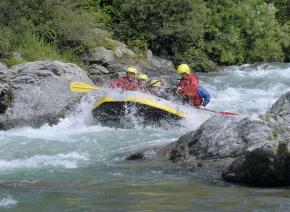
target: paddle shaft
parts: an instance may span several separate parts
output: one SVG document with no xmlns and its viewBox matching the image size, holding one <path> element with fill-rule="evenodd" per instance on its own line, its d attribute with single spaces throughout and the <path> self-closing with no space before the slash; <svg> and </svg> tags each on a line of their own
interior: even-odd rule
<svg viewBox="0 0 290 212">
<path fill-rule="evenodd" d="M 211 112 L 216 113 L 220 115 L 239 115 L 236 113 L 232 112 L 228 112 L 222 111 L 220 112 L 212 110 L 205 108 L 196 107 L 197 109 L 204 110 Z"/>
</svg>

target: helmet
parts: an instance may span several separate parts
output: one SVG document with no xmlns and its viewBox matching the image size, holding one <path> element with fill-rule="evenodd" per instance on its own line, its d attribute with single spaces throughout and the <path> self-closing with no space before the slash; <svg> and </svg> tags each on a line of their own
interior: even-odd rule
<svg viewBox="0 0 290 212">
<path fill-rule="evenodd" d="M 140 80 L 148 81 L 148 76 L 145 74 L 139 74 L 138 77 L 139 81 Z"/>
<path fill-rule="evenodd" d="M 186 64 L 182 64 L 178 66 L 180 67 L 177 68 L 177 73 L 180 75 L 184 73 L 189 74 L 190 74 L 190 69 L 188 65 Z"/>
<path fill-rule="evenodd" d="M 137 69 L 133 67 L 129 67 L 127 70 L 127 72 L 134 73 L 135 75 L 136 76 L 138 72 L 138 70 Z"/>
<path fill-rule="evenodd" d="M 149 86 L 150 87 L 160 87 L 161 85 L 160 81 L 158 80 L 151 80 Z"/>
</svg>

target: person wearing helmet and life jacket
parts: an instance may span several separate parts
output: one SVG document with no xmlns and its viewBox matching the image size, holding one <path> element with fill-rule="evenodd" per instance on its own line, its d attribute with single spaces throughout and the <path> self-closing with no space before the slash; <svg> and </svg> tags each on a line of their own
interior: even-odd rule
<svg viewBox="0 0 290 212">
<path fill-rule="evenodd" d="M 134 90 L 139 90 L 139 85 L 135 82 L 137 74 L 138 74 L 138 70 L 137 69 L 133 67 L 129 67 L 126 72 L 126 76 L 125 77 L 121 77 L 115 80 L 111 83 L 109 84 L 109 88 L 113 88 L 112 89 L 116 88 L 120 88 L 124 90 L 131 90 L 136 91 Z"/>
<path fill-rule="evenodd" d="M 182 77 L 177 87 L 176 94 L 179 96 L 183 97 L 184 100 L 188 103 L 194 106 L 198 107 L 202 105 L 203 101 L 203 98 L 198 94 L 205 94 L 204 89 L 200 88 L 201 93 L 200 91 L 199 93 L 199 78 L 195 74 L 191 74 L 189 66 L 186 64 L 180 64 L 177 70 L 177 73 Z"/>
<path fill-rule="evenodd" d="M 151 79 L 148 85 L 148 87 L 150 94 L 157 96 L 160 96 L 161 95 L 160 91 L 161 83 L 159 80 L 153 79 L 152 81 Z"/>
<path fill-rule="evenodd" d="M 149 90 L 147 84 L 148 80 L 149 80 L 147 75 L 145 74 L 139 74 L 138 77 L 137 77 L 140 90 L 146 93 L 149 93 Z"/>
</svg>

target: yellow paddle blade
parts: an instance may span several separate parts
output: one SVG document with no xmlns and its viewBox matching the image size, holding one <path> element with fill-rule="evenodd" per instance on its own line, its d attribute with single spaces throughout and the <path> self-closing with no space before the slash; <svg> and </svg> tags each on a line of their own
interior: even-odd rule
<svg viewBox="0 0 290 212">
<path fill-rule="evenodd" d="M 76 82 L 71 82 L 70 85 L 70 91 L 75 92 L 83 92 L 81 93 L 89 92 L 93 90 L 97 90 L 100 88 L 87 84 L 88 83 Z"/>
</svg>

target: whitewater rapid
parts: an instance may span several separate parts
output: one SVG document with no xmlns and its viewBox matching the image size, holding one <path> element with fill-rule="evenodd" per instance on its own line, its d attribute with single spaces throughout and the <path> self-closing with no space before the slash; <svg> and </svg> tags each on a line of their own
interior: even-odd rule
<svg viewBox="0 0 290 212">
<path fill-rule="evenodd" d="M 41 183 L 43 192 L 51 192 L 50 184 L 61 183 L 65 191 L 72 182 L 79 189 L 79 182 L 90 182 L 95 180 L 99 183 L 111 184 L 118 186 L 116 179 L 121 179 L 128 184 L 154 180 L 161 180 L 168 174 L 159 169 L 140 170 L 140 167 L 129 165 L 119 166 L 128 154 L 141 149 L 165 145 L 174 142 L 182 135 L 196 128 L 210 116 L 204 115 L 197 117 L 198 111 L 187 106 L 180 106 L 189 113 L 195 115 L 196 119 L 183 122 L 181 126 L 173 126 L 169 128 L 144 127 L 136 125 L 133 129 L 118 129 L 97 125 L 91 114 L 91 108 L 96 96 L 101 94 L 94 93 L 85 98 L 74 113 L 61 120 L 58 124 L 53 126 L 45 125 L 37 129 L 29 127 L 18 128 L 0 132 L 0 183 L 5 185 L 15 181 L 23 181 L 35 184 Z M 217 111 L 229 111 L 238 113 L 243 116 L 253 116 L 259 113 L 264 113 L 284 93 L 290 90 L 290 64 L 262 64 L 255 66 L 246 65 L 226 68 L 222 72 L 206 74 L 199 74 L 202 86 L 208 90 L 211 95 L 211 102 L 206 108 Z M 15 187 L 8 187 L 0 192 L 0 207 L 21 207 L 20 201 L 36 201 L 34 195 L 36 195 L 34 189 L 21 193 L 15 192 Z M 59 191 L 56 186 L 53 191 Z M 44 194 L 43 201 L 47 198 Z"/>
</svg>

